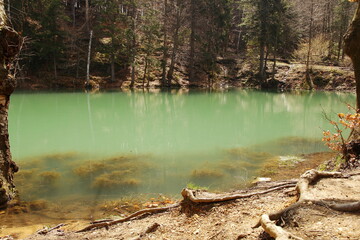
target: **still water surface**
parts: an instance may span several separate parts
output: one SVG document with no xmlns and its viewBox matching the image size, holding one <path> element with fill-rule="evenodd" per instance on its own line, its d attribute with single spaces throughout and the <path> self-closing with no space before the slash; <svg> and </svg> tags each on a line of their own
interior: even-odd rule
<svg viewBox="0 0 360 240">
<path fill-rule="evenodd" d="M 12 153 L 22 170 L 16 176 L 20 191 L 25 199 L 34 199 L 40 196 L 44 198 L 56 198 L 60 195 L 100 195 L 104 197 L 117 197 L 125 194 L 142 193 L 179 193 L 183 187 L 190 182 L 198 185 L 222 189 L 241 185 L 256 175 L 264 162 L 295 155 L 327 150 L 320 141 L 323 129 L 331 128 L 322 115 L 322 111 L 334 116 L 338 112 L 347 111 L 345 103 L 354 103 L 356 97 L 352 94 L 319 92 L 298 94 L 249 91 L 241 91 L 224 92 L 179 92 L 167 93 L 129 92 L 111 92 L 91 94 L 83 93 L 17 93 L 12 96 L 9 119 Z M 32 191 L 25 191 L 31 187 Z"/>
</svg>

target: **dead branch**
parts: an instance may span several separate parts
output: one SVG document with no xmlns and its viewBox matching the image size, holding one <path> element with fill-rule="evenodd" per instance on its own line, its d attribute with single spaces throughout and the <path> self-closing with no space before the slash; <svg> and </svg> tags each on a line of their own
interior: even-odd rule
<svg viewBox="0 0 360 240">
<path fill-rule="evenodd" d="M 121 219 L 115 220 L 108 222 L 102 222 L 93 224 L 86 227 L 76 232 L 77 233 L 89 231 L 93 229 L 104 228 L 108 228 L 111 226 L 131 220 L 136 217 L 146 214 L 153 214 L 166 211 L 173 208 L 180 206 L 179 202 L 175 204 L 165 207 L 153 208 L 143 209 L 136 212 L 132 214 L 127 217 Z"/>
<path fill-rule="evenodd" d="M 187 188 L 183 189 L 181 193 L 184 199 L 188 199 L 192 202 L 197 203 L 212 203 L 221 202 L 238 199 L 243 198 L 247 198 L 252 196 L 264 194 L 282 189 L 287 188 L 295 187 L 297 185 L 294 183 L 288 183 L 290 184 L 285 184 L 278 186 L 272 187 L 266 190 L 249 193 L 243 193 L 231 194 L 214 197 L 200 197 L 196 196 L 199 192 L 198 190 L 194 190 L 188 189 Z"/>
<path fill-rule="evenodd" d="M 273 222 L 272 222 L 267 214 L 263 214 L 260 221 L 261 223 L 261 225 L 264 229 L 269 235 L 277 240 L 290 240 L 288 239 L 302 240 L 302 238 L 297 237 L 290 233 L 286 231 L 282 228 L 278 226 Z"/>
<path fill-rule="evenodd" d="M 65 226 L 65 224 L 61 223 L 63 224 L 58 224 L 57 226 L 50 228 L 46 228 L 42 229 L 37 232 L 38 234 L 45 235 L 50 232 L 63 226 Z"/>
</svg>

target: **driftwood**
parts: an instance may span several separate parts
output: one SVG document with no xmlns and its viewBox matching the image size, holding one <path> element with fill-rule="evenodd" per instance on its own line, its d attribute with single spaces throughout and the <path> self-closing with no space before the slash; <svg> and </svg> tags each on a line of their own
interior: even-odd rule
<svg viewBox="0 0 360 240">
<path fill-rule="evenodd" d="M 302 175 L 296 186 L 296 190 L 299 196 L 297 202 L 284 209 L 267 215 L 268 214 L 263 215 L 259 221 L 254 227 L 255 228 L 262 226 L 266 232 L 276 239 L 302 239 L 288 233 L 280 227 L 275 225 L 272 221 L 280 219 L 283 215 L 291 210 L 304 206 L 309 204 L 309 203 L 327 207 L 327 208 L 339 211 L 351 212 L 360 210 L 360 201 L 356 201 L 347 203 L 333 203 L 334 201 L 318 199 L 314 198 L 309 192 L 309 186 L 314 183 L 320 179 L 325 178 L 347 178 L 354 175 L 358 175 L 359 174 L 347 175 L 340 172 L 325 172 L 314 170 L 309 170 Z"/>
<path fill-rule="evenodd" d="M 165 207 L 153 208 L 143 209 L 136 212 L 132 214 L 127 217 L 121 219 L 109 221 L 103 220 L 103 221 L 92 224 L 78 231 L 77 232 L 77 233 L 89 231 L 93 229 L 104 228 L 108 229 L 111 226 L 128 221 L 145 214 L 152 214 L 166 211 L 177 207 L 181 205 L 178 203 Z"/>
</svg>

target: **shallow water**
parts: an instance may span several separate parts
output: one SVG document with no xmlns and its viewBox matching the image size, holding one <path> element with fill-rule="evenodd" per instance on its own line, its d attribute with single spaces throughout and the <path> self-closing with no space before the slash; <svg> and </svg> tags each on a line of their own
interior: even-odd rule
<svg viewBox="0 0 360 240">
<path fill-rule="evenodd" d="M 15 177 L 22 198 L 26 200 L 41 198 L 49 199 L 70 198 L 76 196 L 92 196 L 97 199 L 114 198 L 135 194 L 179 193 L 189 182 L 214 189 L 226 189 L 245 184 L 256 175 L 264 163 L 288 155 L 296 155 L 327 150 L 320 141 L 323 129 L 330 129 L 329 125 L 322 115 L 323 110 L 331 116 L 347 110 L 345 103 L 355 103 L 354 94 L 334 93 L 278 93 L 241 90 L 226 92 L 195 92 L 185 93 L 178 91 L 171 93 L 123 92 L 111 92 L 91 94 L 83 93 L 17 93 L 12 96 L 9 121 L 12 153 L 21 170 Z"/>
</svg>

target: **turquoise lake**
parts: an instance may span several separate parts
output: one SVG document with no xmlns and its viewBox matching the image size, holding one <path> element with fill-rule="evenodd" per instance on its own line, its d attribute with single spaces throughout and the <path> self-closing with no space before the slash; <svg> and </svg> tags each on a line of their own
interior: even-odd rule
<svg viewBox="0 0 360 240">
<path fill-rule="evenodd" d="M 147 193 L 178 193 L 189 183 L 216 189 L 232 189 L 247 182 L 257 175 L 264 162 L 276 158 L 303 154 L 328 150 L 321 142 L 322 130 L 332 128 L 323 116 L 323 112 L 336 119 L 336 112 L 347 112 L 346 103 L 355 104 L 355 94 L 345 93 L 306 92 L 298 93 L 285 93 L 237 90 L 218 92 L 192 91 L 180 91 L 169 92 L 104 92 L 92 94 L 84 93 L 16 93 L 12 95 L 9 117 L 11 148 L 14 160 L 18 163 L 21 169 L 17 176 L 17 185 L 25 199 L 35 199 L 40 196 L 48 199 L 69 195 L 100 195 L 106 198 L 114 198 L 128 194 Z M 38 189 L 28 193 L 25 189 L 34 186 Z"/>
</svg>

